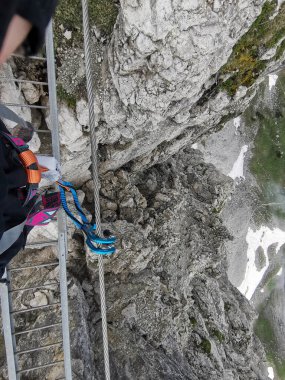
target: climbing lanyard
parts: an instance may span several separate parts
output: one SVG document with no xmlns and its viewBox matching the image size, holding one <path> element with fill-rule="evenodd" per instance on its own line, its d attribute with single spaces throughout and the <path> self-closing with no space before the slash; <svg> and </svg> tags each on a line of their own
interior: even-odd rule
<svg viewBox="0 0 285 380">
<path fill-rule="evenodd" d="M 114 236 L 110 236 L 110 232 L 106 229 L 103 233 L 104 237 L 99 237 L 96 233 L 97 226 L 89 221 L 80 204 L 77 193 L 74 187 L 71 183 L 60 180 L 57 182 L 59 186 L 61 200 L 62 206 L 65 211 L 67 215 L 72 221 L 78 229 L 82 230 L 86 237 L 86 243 L 92 252 L 99 255 L 109 255 L 115 253 L 116 250 L 114 246 L 116 239 Z M 81 221 L 77 218 L 74 215 L 70 210 L 67 203 L 66 196 L 67 191 L 71 193 L 73 200 L 75 208 L 81 220 Z"/>
</svg>

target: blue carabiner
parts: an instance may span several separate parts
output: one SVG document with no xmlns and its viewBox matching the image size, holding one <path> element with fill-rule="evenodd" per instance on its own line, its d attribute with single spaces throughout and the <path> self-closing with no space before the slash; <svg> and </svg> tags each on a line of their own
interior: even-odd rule
<svg viewBox="0 0 285 380">
<path fill-rule="evenodd" d="M 77 193 L 74 187 L 71 183 L 63 181 L 58 181 L 60 192 L 61 200 L 63 208 L 68 216 L 72 221 L 78 229 L 82 230 L 86 237 L 86 243 L 92 252 L 101 255 L 109 255 L 115 253 L 116 250 L 114 246 L 116 239 L 114 236 L 108 237 L 109 238 L 100 237 L 95 233 L 96 229 L 96 224 L 91 224 L 88 220 L 81 206 L 78 198 Z M 81 222 L 76 218 L 70 210 L 67 204 L 65 192 L 66 190 L 70 191 L 73 197 L 74 204 L 77 211 L 81 219 Z M 97 247 L 97 245 L 101 245 L 103 247 Z"/>
<path fill-rule="evenodd" d="M 94 246 L 93 241 L 92 241 L 88 238 L 87 237 L 86 242 L 87 246 L 89 247 L 91 251 L 97 254 L 102 255 L 107 255 L 114 254 L 116 250 L 114 246 L 111 246 L 102 248 Z"/>
<path fill-rule="evenodd" d="M 116 242 L 116 238 L 113 236 L 107 238 L 105 237 L 103 238 L 96 235 L 94 231 L 96 230 L 96 225 L 95 225 L 87 224 L 89 225 L 84 225 L 82 229 L 83 231 L 89 239 L 97 244 L 100 244 L 105 245 L 103 244 L 109 245 L 113 244 Z"/>
</svg>

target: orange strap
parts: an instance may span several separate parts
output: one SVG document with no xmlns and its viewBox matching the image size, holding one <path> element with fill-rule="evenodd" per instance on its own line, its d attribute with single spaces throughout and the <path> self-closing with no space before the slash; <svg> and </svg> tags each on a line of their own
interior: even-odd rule
<svg viewBox="0 0 285 380">
<path fill-rule="evenodd" d="M 65 189 L 66 191 L 71 192 L 70 188 L 66 186 L 64 186 L 61 182 L 57 181 L 56 180 L 56 184 L 61 187 Z"/>
<path fill-rule="evenodd" d="M 27 178 L 27 182 L 30 184 L 38 184 L 41 180 L 41 174 L 39 170 L 36 170 L 26 169 Z"/>
<path fill-rule="evenodd" d="M 49 169 L 45 167 L 41 166 L 39 166 L 39 169 L 41 173 L 43 173 L 49 171 Z"/>
<path fill-rule="evenodd" d="M 38 161 L 36 157 L 32 151 L 28 150 L 25 151 L 19 154 L 20 159 L 23 164 L 24 167 L 26 168 L 33 164 L 37 164 L 38 167 Z"/>
<path fill-rule="evenodd" d="M 40 183 L 41 179 L 41 171 L 36 157 L 32 151 L 28 150 L 19 154 L 20 159 L 22 163 L 25 168 L 27 176 L 27 182 L 30 184 L 36 184 Z M 34 164 L 35 164 L 38 169 L 29 169 L 29 167 Z"/>
</svg>

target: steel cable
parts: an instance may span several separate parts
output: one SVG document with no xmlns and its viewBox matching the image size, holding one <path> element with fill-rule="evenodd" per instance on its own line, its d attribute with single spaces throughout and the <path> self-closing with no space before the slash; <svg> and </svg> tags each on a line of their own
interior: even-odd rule
<svg viewBox="0 0 285 380">
<path fill-rule="evenodd" d="M 93 80 L 91 64 L 91 56 L 90 33 L 89 23 L 88 4 L 88 0 L 82 0 L 83 21 L 84 39 L 85 63 L 86 71 L 87 93 L 88 97 L 89 119 L 91 142 L 92 166 L 92 170 L 94 186 L 94 193 L 95 215 L 98 235 L 102 238 L 102 233 L 101 224 L 99 191 L 100 187 L 98 172 L 97 147 L 96 135 L 95 130 L 96 126 L 95 119 L 95 109 L 94 111 L 95 100 Z M 109 359 L 108 338 L 107 327 L 106 306 L 105 289 L 104 272 L 104 268 L 103 257 L 99 256 L 98 258 L 99 278 L 100 288 L 101 308 L 103 343 L 104 353 L 105 375 L 106 380 L 110 380 L 110 370 Z"/>
</svg>

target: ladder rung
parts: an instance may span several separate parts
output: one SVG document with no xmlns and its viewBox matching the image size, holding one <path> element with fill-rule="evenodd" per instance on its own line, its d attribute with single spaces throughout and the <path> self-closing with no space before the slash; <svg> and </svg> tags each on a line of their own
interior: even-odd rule
<svg viewBox="0 0 285 380">
<path fill-rule="evenodd" d="M 40 133 L 44 133 L 49 134 L 53 133 L 49 130 L 45 130 L 35 129 L 35 132 Z"/>
<path fill-rule="evenodd" d="M 34 265 L 19 267 L 9 268 L 9 270 L 10 272 L 17 271 L 25 269 L 28 269 L 39 268 L 53 266 L 59 265 L 59 262 L 53 262 L 55 263 L 50 263 L 44 264 Z"/>
<path fill-rule="evenodd" d="M 16 331 L 13 335 L 17 336 L 32 332 L 44 330 L 49 328 L 54 327 L 61 326 L 62 323 L 60 322 L 53 324 L 40 327 L 27 330 L 17 332 Z"/>
<path fill-rule="evenodd" d="M 47 286 L 59 285 L 59 282 L 52 282 L 50 283 L 41 285 L 30 287 L 15 289 L 10 290 L 9 293 L 14 293 L 22 291 L 33 290 L 39 289 L 42 288 L 49 287 Z"/>
<path fill-rule="evenodd" d="M 52 158 L 55 156 L 51 155 L 53 154 L 47 153 L 44 155 L 47 157 L 52 157 Z M 54 219 L 52 220 L 56 220 L 58 219 Z"/>
<path fill-rule="evenodd" d="M 64 363 L 64 361 L 62 360 L 60 361 L 59 361 L 48 364 L 35 367 L 31 367 L 27 369 L 23 369 L 16 372 L 19 374 L 27 372 L 41 369 L 50 367 L 54 366 L 58 364 Z"/>
<path fill-rule="evenodd" d="M 46 82 L 37 81 L 29 80 L 20 79 L 12 78 L 0 77 L 0 81 L 5 82 L 9 82 L 24 83 L 28 83 L 38 85 L 48 85 L 48 83 Z"/>
<path fill-rule="evenodd" d="M 62 341 L 59 342 L 43 346 L 38 347 L 33 349 L 25 350 L 16 351 L 15 354 L 19 355 L 24 354 L 32 353 L 33 352 L 46 349 L 57 346 L 61 345 L 64 342 Z"/>
<path fill-rule="evenodd" d="M 5 105 L 9 107 L 22 107 L 26 108 L 43 109 L 48 109 L 48 107 L 46 106 L 32 105 L 26 104 L 10 103 L 2 103 Z"/>
<path fill-rule="evenodd" d="M 42 242 L 27 244 L 25 248 L 33 249 L 34 248 L 39 248 L 49 246 L 57 245 L 58 243 L 58 241 L 56 240 L 50 240 L 52 241 Z"/>
<path fill-rule="evenodd" d="M 44 57 L 36 56 L 25 56 L 20 54 L 16 54 L 14 53 L 13 52 L 12 57 L 25 59 L 40 60 L 45 61 L 48 60 Z"/>
<path fill-rule="evenodd" d="M 15 315 L 18 314 L 29 312 L 31 311 L 44 309 L 60 305 L 60 302 L 57 302 L 49 305 L 45 305 L 32 308 L 29 308 L 21 310 L 11 311 L 11 314 Z"/>
</svg>

